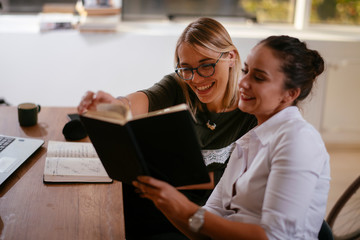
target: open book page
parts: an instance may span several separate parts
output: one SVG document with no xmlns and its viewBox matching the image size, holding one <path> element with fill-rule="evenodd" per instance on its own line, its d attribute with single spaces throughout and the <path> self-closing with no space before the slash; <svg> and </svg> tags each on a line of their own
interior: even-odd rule
<svg viewBox="0 0 360 240">
<path fill-rule="evenodd" d="M 47 182 L 112 182 L 112 179 L 109 178 L 100 160 L 97 156 L 96 152 L 91 143 L 67 142 L 49 141 L 48 146 L 48 150 L 45 164 L 44 175 L 44 181 Z"/>
<path fill-rule="evenodd" d="M 98 158 L 97 154 L 92 144 L 88 142 L 71 142 L 53 141 L 49 141 L 48 146 L 47 153 L 47 157 L 59 157 L 67 158 L 65 157 L 80 158 Z"/>
<path fill-rule="evenodd" d="M 96 111 L 90 111 L 92 110 L 87 111 L 84 115 L 88 117 L 94 118 L 100 120 L 109 122 L 122 125 L 125 125 L 128 121 L 138 119 L 145 118 L 157 115 L 167 114 L 187 110 L 189 110 L 192 116 L 194 121 L 196 121 L 194 116 L 187 105 L 185 104 L 180 104 L 163 109 L 147 113 L 138 115 L 133 117 L 131 111 L 127 105 L 119 104 L 99 104 Z"/>
<path fill-rule="evenodd" d="M 192 113 L 189 108 L 185 103 L 181 104 L 180 104 L 166 108 L 159 110 L 150 112 L 145 114 L 141 114 L 134 117 L 133 118 L 133 119 L 137 119 L 154 116 L 156 115 L 160 115 L 165 114 L 176 112 L 187 110 L 190 112 L 194 120 L 195 120 L 194 114 L 193 116 Z"/>
<path fill-rule="evenodd" d="M 83 115 L 97 119 L 114 123 L 122 125 L 125 125 L 128 121 L 132 119 L 132 115 L 129 106 L 121 104 L 108 104 L 104 103 L 106 104 L 99 104 L 96 111 L 89 110 Z"/>
</svg>

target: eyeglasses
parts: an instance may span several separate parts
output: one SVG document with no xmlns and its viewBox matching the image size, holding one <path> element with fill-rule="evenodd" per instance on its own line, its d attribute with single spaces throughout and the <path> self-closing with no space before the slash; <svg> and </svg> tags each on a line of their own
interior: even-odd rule
<svg viewBox="0 0 360 240">
<path fill-rule="evenodd" d="M 196 71 L 200 76 L 204 77 L 208 77 L 212 76 L 215 72 L 215 67 L 224 53 L 221 53 L 220 57 L 219 57 L 215 63 L 207 64 L 200 65 L 199 67 L 195 68 L 176 68 L 175 71 L 178 76 L 185 81 L 192 80 L 194 75 L 194 71 Z"/>
</svg>

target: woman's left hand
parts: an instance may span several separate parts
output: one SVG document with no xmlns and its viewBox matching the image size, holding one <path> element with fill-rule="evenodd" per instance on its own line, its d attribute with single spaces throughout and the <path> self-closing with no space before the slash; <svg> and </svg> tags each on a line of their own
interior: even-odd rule
<svg viewBox="0 0 360 240">
<path fill-rule="evenodd" d="M 179 192 L 176 188 L 165 182 L 148 176 L 139 176 L 137 180 L 132 183 L 137 189 L 141 197 L 147 198 L 153 201 L 157 208 L 170 218 L 176 220 L 186 220 L 191 216 L 192 216 L 199 206 L 189 200 L 186 196 Z"/>
</svg>

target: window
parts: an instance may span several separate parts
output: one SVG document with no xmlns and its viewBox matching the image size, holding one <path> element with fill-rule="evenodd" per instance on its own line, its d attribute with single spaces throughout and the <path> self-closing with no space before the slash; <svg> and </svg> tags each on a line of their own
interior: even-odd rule
<svg viewBox="0 0 360 240">
<path fill-rule="evenodd" d="M 311 12 L 310 23 L 336 24 L 355 25 L 360 25 L 360 0 L 312 0 L 312 5 Z"/>
<path fill-rule="evenodd" d="M 239 4 L 241 4 L 244 9 L 248 12 L 255 14 L 258 22 L 261 23 L 294 23 L 295 0 L 239 0 Z"/>
<path fill-rule="evenodd" d="M 256 17 L 259 23 L 286 23 L 293 24 L 296 18 L 296 4 L 303 5 L 304 9 L 301 14 L 309 14 L 310 15 L 309 19 L 304 20 L 311 24 L 333 24 L 356 25 L 360 25 L 360 0 L 239 0 L 238 3 L 248 12 L 256 15 Z M 309 9 L 307 11 L 307 5 L 309 5 Z"/>
</svg>

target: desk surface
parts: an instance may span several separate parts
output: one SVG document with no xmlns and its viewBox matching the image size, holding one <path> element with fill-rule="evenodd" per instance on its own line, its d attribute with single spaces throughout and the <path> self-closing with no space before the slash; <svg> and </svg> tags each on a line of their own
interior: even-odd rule
<svg viewBox="0 0 360 240">
<path fill-rule="evenodd" d="M 19 127 L 16 107 L 4 107 L 0 106 L 0 134 L 45 139 L 44 145 L 13 174 L 0 188 L 0 239 L 120 239 L 124 239 L 124 223 L 123 216 L 121 183 L 116 181 L 111 184 L 43 184 L 43 173 L 48 141 L 52 140 L 65 141 L 61 131 L 67 120 L 66 114 L 75 112 L 75 108 L 52 107 L 43 107 L 40 111 L 38 125 L 31 127 Z"/>
</svg>

